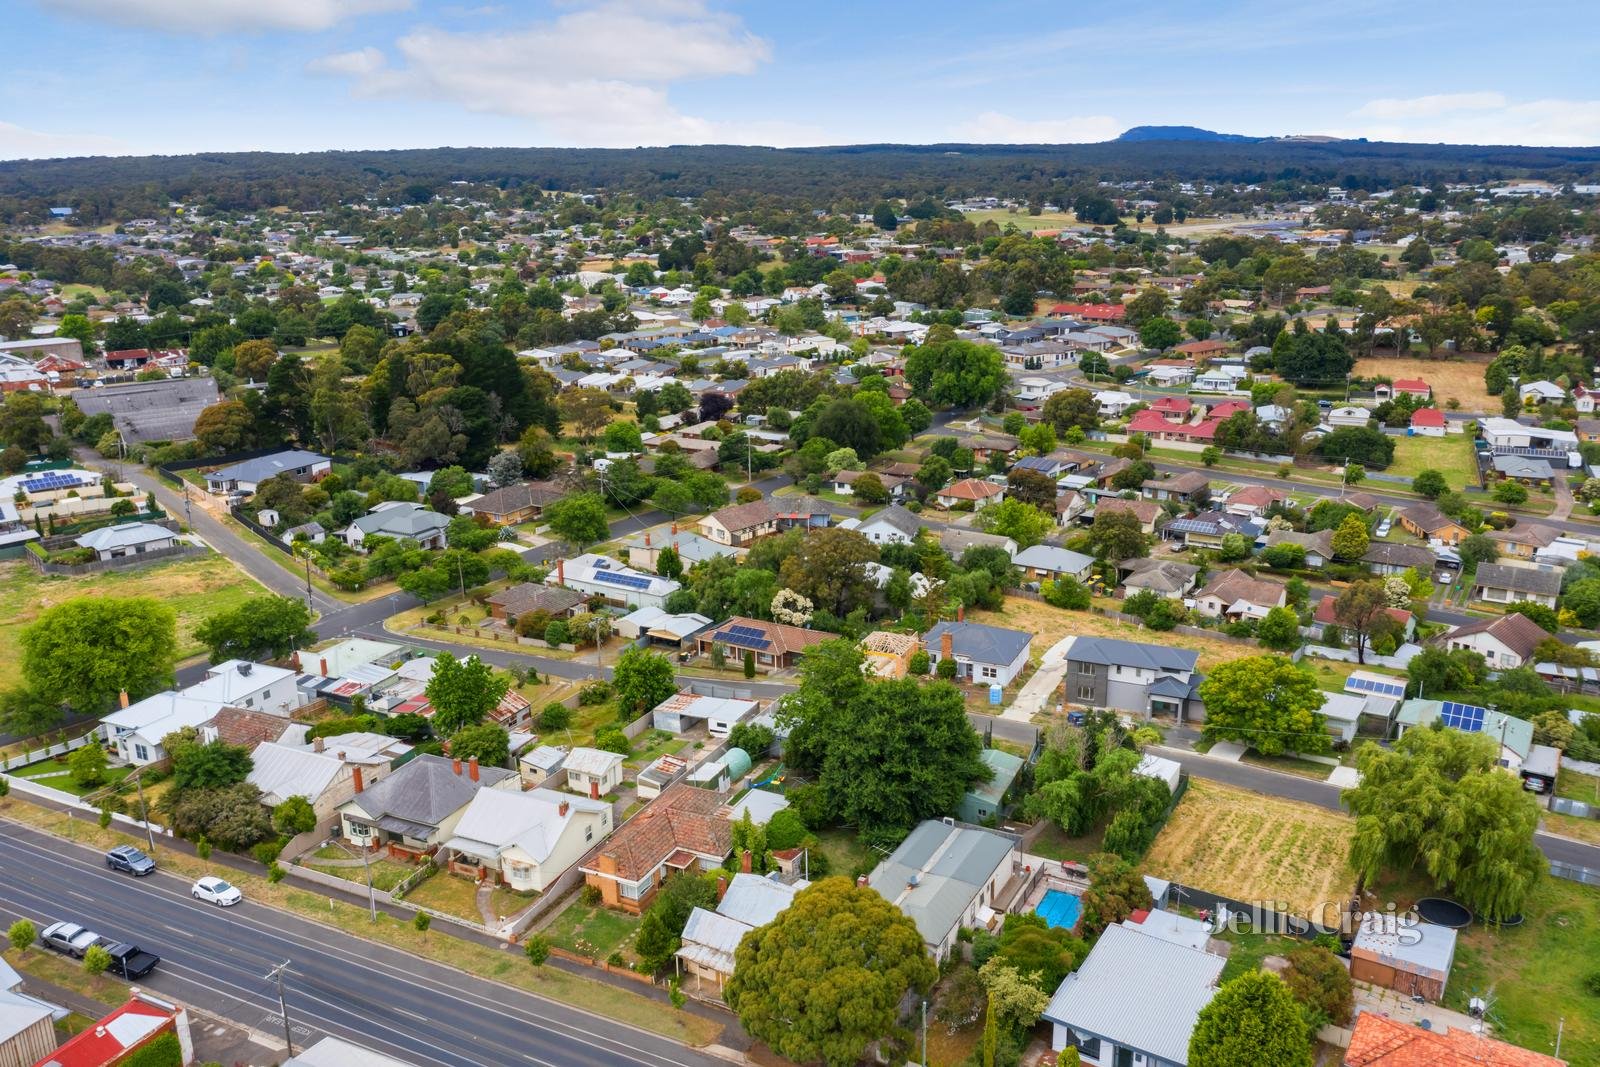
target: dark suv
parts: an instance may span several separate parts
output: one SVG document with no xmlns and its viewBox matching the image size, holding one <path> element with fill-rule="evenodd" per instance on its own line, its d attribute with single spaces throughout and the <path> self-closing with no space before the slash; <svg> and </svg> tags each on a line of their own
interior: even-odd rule
<svg viewBox="0 0 1600 1067">
<path fill-rule="evenodd" d="M 143 876 L 154 872 L 156 868 L 154 861 L 142 851 L 133 846 L 125 845 L 110 850 L 106 855 L 106 864 L 110 869 L 124 871 L 137 876 Z"/>
</svg>

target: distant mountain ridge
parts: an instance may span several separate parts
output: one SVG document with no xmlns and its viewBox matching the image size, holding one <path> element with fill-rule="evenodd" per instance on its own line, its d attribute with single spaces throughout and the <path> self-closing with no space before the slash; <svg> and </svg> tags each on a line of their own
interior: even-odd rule
<svg viewBox="0 0 1600 1067">
<path fill-rule="evenodd" d="M 1256 143 L 1270 139 L 1236 134 L 1226 134 L 1191 126 L 1162 126 L 1144 125 L 1130 128 L 1115 139 L 1119 142 L 1177 141 L 1240 143 Z"/>
</svg>

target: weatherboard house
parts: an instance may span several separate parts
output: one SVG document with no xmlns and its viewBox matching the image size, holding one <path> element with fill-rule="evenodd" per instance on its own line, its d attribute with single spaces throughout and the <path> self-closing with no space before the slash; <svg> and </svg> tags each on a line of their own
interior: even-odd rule
<svg viewBox="0 0 1600 1067">
<path fill-rule="evenodd" d="M 637 609 L 643 607 L 664 608 L 667 598 L 681 587 L 677 581 L 635 570 L 607 557 L 591 553 L 585 553 L 575 558 L 559 561 L 555 569 L 546 576 L 547 583 L 564 587 L 587 597 L 598 597 L 615 606 Z"/>
</svg>

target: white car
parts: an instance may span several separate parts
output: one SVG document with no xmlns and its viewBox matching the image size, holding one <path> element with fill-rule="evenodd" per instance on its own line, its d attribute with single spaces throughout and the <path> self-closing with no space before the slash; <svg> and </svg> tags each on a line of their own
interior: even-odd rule
<svg viewBox="0 0 1600 1067">
<path fill-rule="evenodd" d="M 193 898 L 222 907 L 232 906 L 242 901 L 242 893 L 238 888 L 215 876 L 206 876 L 197 881 L 192 888 Z"/>
</svg>

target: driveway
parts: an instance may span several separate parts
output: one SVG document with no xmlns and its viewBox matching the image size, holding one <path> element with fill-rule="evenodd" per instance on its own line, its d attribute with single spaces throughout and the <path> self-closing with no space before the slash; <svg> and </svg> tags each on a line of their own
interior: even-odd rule
<svg viewBox="0 0 1600 1067">
<path fill-rule="evenodd" d="M 1030 722 L 1033 715 L 1043 711 L 1057 691 L 1067 671 L 1067 654 L 1076 638 L 1068 635 L 1044 652 L 1036 672 L 1022 687 L 1013 703 L 1001 713 L 1000 718 L 1022 722 Z"/>
</svg>

